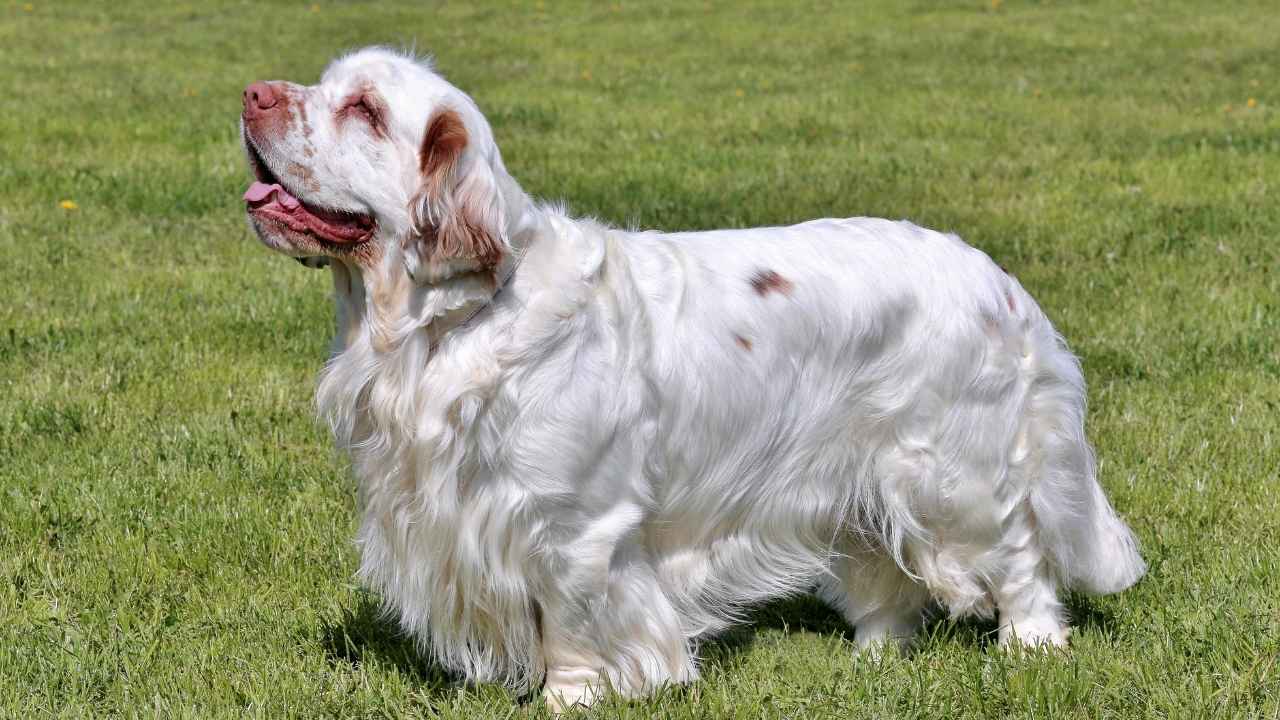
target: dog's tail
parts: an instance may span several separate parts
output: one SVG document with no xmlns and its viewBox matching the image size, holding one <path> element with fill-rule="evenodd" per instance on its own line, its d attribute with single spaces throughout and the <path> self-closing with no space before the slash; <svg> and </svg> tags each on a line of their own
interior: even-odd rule
<svg viewBox="0 0 1280 720">
<path fill-rule="evenodd" d="M 1031 507 L 1037 523 L 1040 543 L 1068 586 L 1092 594 L 1107 594 L 1122 591 L 1137 582 L 1147 570 L 1132 531 L 1117 515 L 1097 479 L 1095 458 L 1084 434 L 1085 389 L 1079 362 L 1070 352 L 1062 339 L 1045 319 L 1038 330 L 1036 373 L 1030 388 L 1028 438 L 1039 465 L 1030 492 Z"/>
</svg>

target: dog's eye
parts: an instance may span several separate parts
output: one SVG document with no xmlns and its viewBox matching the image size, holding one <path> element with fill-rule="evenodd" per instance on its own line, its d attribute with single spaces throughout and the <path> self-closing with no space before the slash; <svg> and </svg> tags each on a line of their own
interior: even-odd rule
<svg viewBox="0 0 1280 720">
<path fill-rule="evenodd" d="M 378 104 L 366 94 L 361 94 L 351 98 L 342 108 L 342 115 L 359 117 L 363 120 L 375 131 L 382 131 L 382 118 Z"/>
<path fill-rule="evenodd" d="M 356 112 L 360 114 L 367 120 L 372 122 L 376 116 L 374 111 L 367 99 L 367 97 L 362 95 L 354 100 L 352 103 L 348 105 L 348 109 Z"/>
</svg>

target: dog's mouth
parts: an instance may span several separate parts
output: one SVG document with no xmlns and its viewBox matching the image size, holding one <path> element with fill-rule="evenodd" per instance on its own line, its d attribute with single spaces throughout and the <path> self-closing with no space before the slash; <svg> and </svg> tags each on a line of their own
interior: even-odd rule
<svg viewBox="0 0 1280 720">
<path fill-rule="evenodd" d="M 243 195 L 249 213 L 257 218 L 270 220 L 293 231 L 333 245 L 348 246 L 369 240 L 377 228 L 372 216 L 355 212 L 323 208 L 308 204 L 288 189 L 272 172 L 246 133 L 245 144 L 251 167 L 256 179 Z"/>
</svg>

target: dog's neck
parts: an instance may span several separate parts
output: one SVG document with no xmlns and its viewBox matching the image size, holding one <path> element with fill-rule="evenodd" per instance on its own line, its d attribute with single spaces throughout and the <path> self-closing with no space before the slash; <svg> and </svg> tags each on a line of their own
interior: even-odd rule
<svg viewBox="0 0 1280 720">
<path fill-rule="evenodd" d="M 335 356 L 359 342 L 368 341 L 378 352 L 389 352 L 414 333 L 426 333 L 434 347 L 450 332 L 471 321 L 509 284 L 535 239 L 547 235 L 550 211 L 535 204 L 511 181 L 514 191 L 509 194 L 506 248 L 501 261 L 496 267 L 459 272 L 426 284 L 414 283 L 395 257 L 384 258 L 370 266 L 335 260 L 331 266 L 337 312 L 337 330 L 333 350 Z"/>
</svg>

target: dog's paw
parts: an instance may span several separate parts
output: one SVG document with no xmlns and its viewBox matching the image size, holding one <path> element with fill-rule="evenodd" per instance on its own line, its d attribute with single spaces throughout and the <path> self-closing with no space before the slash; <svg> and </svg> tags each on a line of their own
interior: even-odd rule
<svg viewBox="0 0 1280 720">
<path fill-rule="evenodd" d="M 1018 623 L 1003 623 L 999 629 L 999 643 L 1001 647 L 1008 647 L 1015 644 L 1031 648 L 1065 648 L 1068 644 L 1071 628 L 1055 619 L 1046 618 L 1042 619 L 1031 619 Z"/>
<path fill-rule="evenodd" d="M 913 639 L 921 623 L 921 616 L 919 612 L 898 613 L 882 612 L 864 618 L 856 623 L 854 641 L 859 653 L 872 659 L 877 659 L 894 652 L 900 655 L 906 655 Z"/>
<path fill-rule="evenodd" d="M 556 669 L 549 672 L 542 694 L 547 707 L 555 714 L 560 714 L 569 710 L 576 706 L 583 708 L 589 707 L 599 698 L 601 691 L 598 673 L 587 670 Z"/>
</svg>

